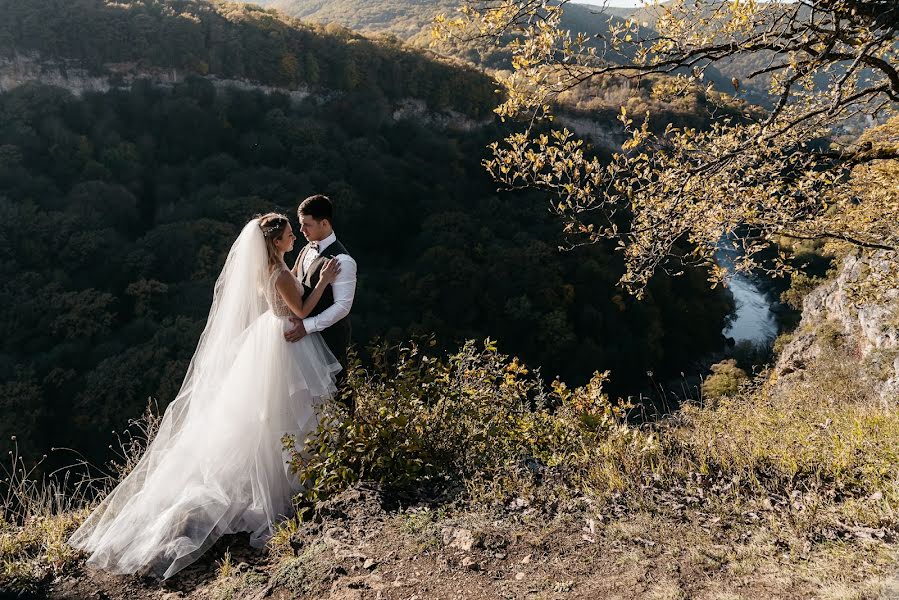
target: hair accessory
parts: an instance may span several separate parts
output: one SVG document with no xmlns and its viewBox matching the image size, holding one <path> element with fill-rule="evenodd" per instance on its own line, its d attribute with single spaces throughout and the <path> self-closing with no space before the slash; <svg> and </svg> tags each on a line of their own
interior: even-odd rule
<svg viewBox="0 0 899 600">
<path fill-rule="evenodd" d="M 261 227 L 264 237 L 268 238 L 271 234 L 281 228 L 287 220 L 285 217 L 280 217 L 273 219 L 272 224 L 267 226 Z"/>
</svg>

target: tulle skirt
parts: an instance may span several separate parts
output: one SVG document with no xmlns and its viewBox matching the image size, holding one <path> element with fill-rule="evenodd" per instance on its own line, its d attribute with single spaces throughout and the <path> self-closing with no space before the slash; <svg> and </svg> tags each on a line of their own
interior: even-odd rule
<svg viewBox="0 0 899 600">
<path fill-rule="evenodd" d="M 69 540 L 72 545 L 89 553 L 88 566 L 120 574 L 140 572 L 167 578 L 193 562 L 223 534 L 250 531 L 250 543 L 257 547 L 264 545 L 277 521 L 292 514 L 292 497 L 300 490 L 295 477 L 289 472 L 281 439 L 286 434 L 295 435 L 299 445 L 317 425 L 317 412 L 323 401 L 335 393 L 335 375 L 341 368 L 319 334 L 312 334 L 293 344 L 285 341 L 282 334 L 290 326 L 287 320 L 267 312 L 254 321 L 235 345 L 227 375 L 219 382 L 197 382 L 192 390 L 183 390 L 166 411 L 158 433 L 133 471 L 107 496 Z"/>
</svg>

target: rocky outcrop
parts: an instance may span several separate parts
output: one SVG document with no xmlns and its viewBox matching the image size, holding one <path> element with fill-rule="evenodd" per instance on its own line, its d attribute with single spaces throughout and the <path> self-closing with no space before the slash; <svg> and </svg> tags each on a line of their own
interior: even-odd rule
<svg viewBox="0 0 899 600">
<path fill-rule="evenodd" d="M 874 254 L 860 254 L 847 256 L 842 262 L 837 275 L 810 292 L 803 301 L 802 321 L 780 353 L 775 370 L 777 377 L 787 379 L 800 375 L 805 366 L 817 359 L 825 352 L 842 353 L 845 359 L 857 361 L 859 366 L 858 375 L 873 387 L 884 401 L 899 401 L 899 288 L 878 286 L 872 291 L 870 281 L 874 275 L 896 268 L 897 256 L 880 251 Z"/>
<path fill-rule="evenodd" d="M 0 92 L 5 92 L 29 82 L 36 82 L 68 89 L 78 96 L 88 92 L 107 92 L 111 87 L 109 76 L 92 74 L 76 65 L 75 61 L 44 61 L 34 54 L 16 54 L 11 57 L 0 57 Z"/>
<path fill-rule="evenodd" d="M 394 121 L 406 119 L 411 119 L 439 129 L 450 129 L 460 131 L 471 131 L 487 125 L 493 121 L 493 116 L 480 120 L 475 120 L 455 111 L 449 110 L 441 112 L 436 112 L 429 109 L 423 100 L 412 98 L 406 98 L 398 103 L 393 112 L 392 117 Z"/>
<path fill-rule="evenodd" d="M 115 88 L 127 88 L 137 79 L 150 79 L 156 84 L 164 87 L 176 84 L 184 80 L 189 74 L 176 69 L 146 68 L 133 63 L 118 63 L 105 65 L 103 73 L 96 73 L 80 67 L 78 61 L 57 59 L 51 60 L 42 59 L 38 54 L 17 54 L 10 58 L 0 58 L 0 92 L 5 92 L 24 84 L 32 82 L 64 88 L 78 96 L 91 92 L 105 92 Z M 267 93 L 277 91 L 289 94 L 293 101 L 299 101 L 310 95 L 311 91 L 307 88 L 285 89 L 260 84 L 248 80 L 238 79 L 225 79 L 212 76 L 205 76 L 218 88 L 233 87 L 241 89 L 258 89 Z"/>
<path fill-rule="evenodd" d="M 565 112 L 561 112 L 554 117 L 556 122 L 576 132 L 580 136 L 589 138 L 596 146 L 610 152 L 620 152 L 622 145 L 628 137 L 623 127 L 614 119 L 600 119 L 574 116 Z"/>
</svg>

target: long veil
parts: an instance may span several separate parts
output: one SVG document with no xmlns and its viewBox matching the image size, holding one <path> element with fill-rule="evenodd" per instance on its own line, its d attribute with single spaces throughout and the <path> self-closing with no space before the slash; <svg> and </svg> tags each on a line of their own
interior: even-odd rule
<svg viewBox="0 0 899 600">
<path fill-rule="evenodd" d="M 251 355 L 264 351 L 262 343 L 244 343 L 269 308 L 263 292 L 268 277 L 266 244 L 257 219 L 248 222 L 232 246 L 215 286 L 208 319 L 180 390 L 167 409 L 157 433 L 135 468 L 99 505 L 69 540 L 71 545 L 92 553 L 88 564 L 114 572 L 127 573 L 143 570 L 167 577 L 191 563 L 223 533 L 259 529 L 272 515 L 262 514 L 284 508 L 266 506 L 273 470 L 267 466 L 259 467 L 259 454 L 264 434 L 257 415 L 243 407 L 263 393 L 275 398 L 279 390 L 265 388 L 256 378 L 279 378 L 272 365 L 271 373 L 253 373 L 261 363 Z M 283 459 L 266 448 L 276 468 L 283 468 Z M 235 360 L 241 374 L 235 379 Z M 272 362 L 266 354 L 265 366 Z"/>
</svg>

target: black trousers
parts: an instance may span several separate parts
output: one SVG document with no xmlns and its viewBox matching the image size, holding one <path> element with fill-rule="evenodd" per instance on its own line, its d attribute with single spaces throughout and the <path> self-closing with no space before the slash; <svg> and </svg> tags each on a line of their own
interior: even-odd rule
<svg viewBox="0 0 899 600">
<path fill-rule="evenodd" d="M 343 368 L 337 375 L 336 380 L 338 390 L 337 399 L 346 406 L 352 415 L 355 409 L 354 397 L 350 390 L 346 388 L 348 363 L 347 358 L 347 353 L 350 343 L 350 336 L 351 330 L 348 321 L 344 319 L 322 331 L 322 336 L 332 353 Z"/>
</svg>

